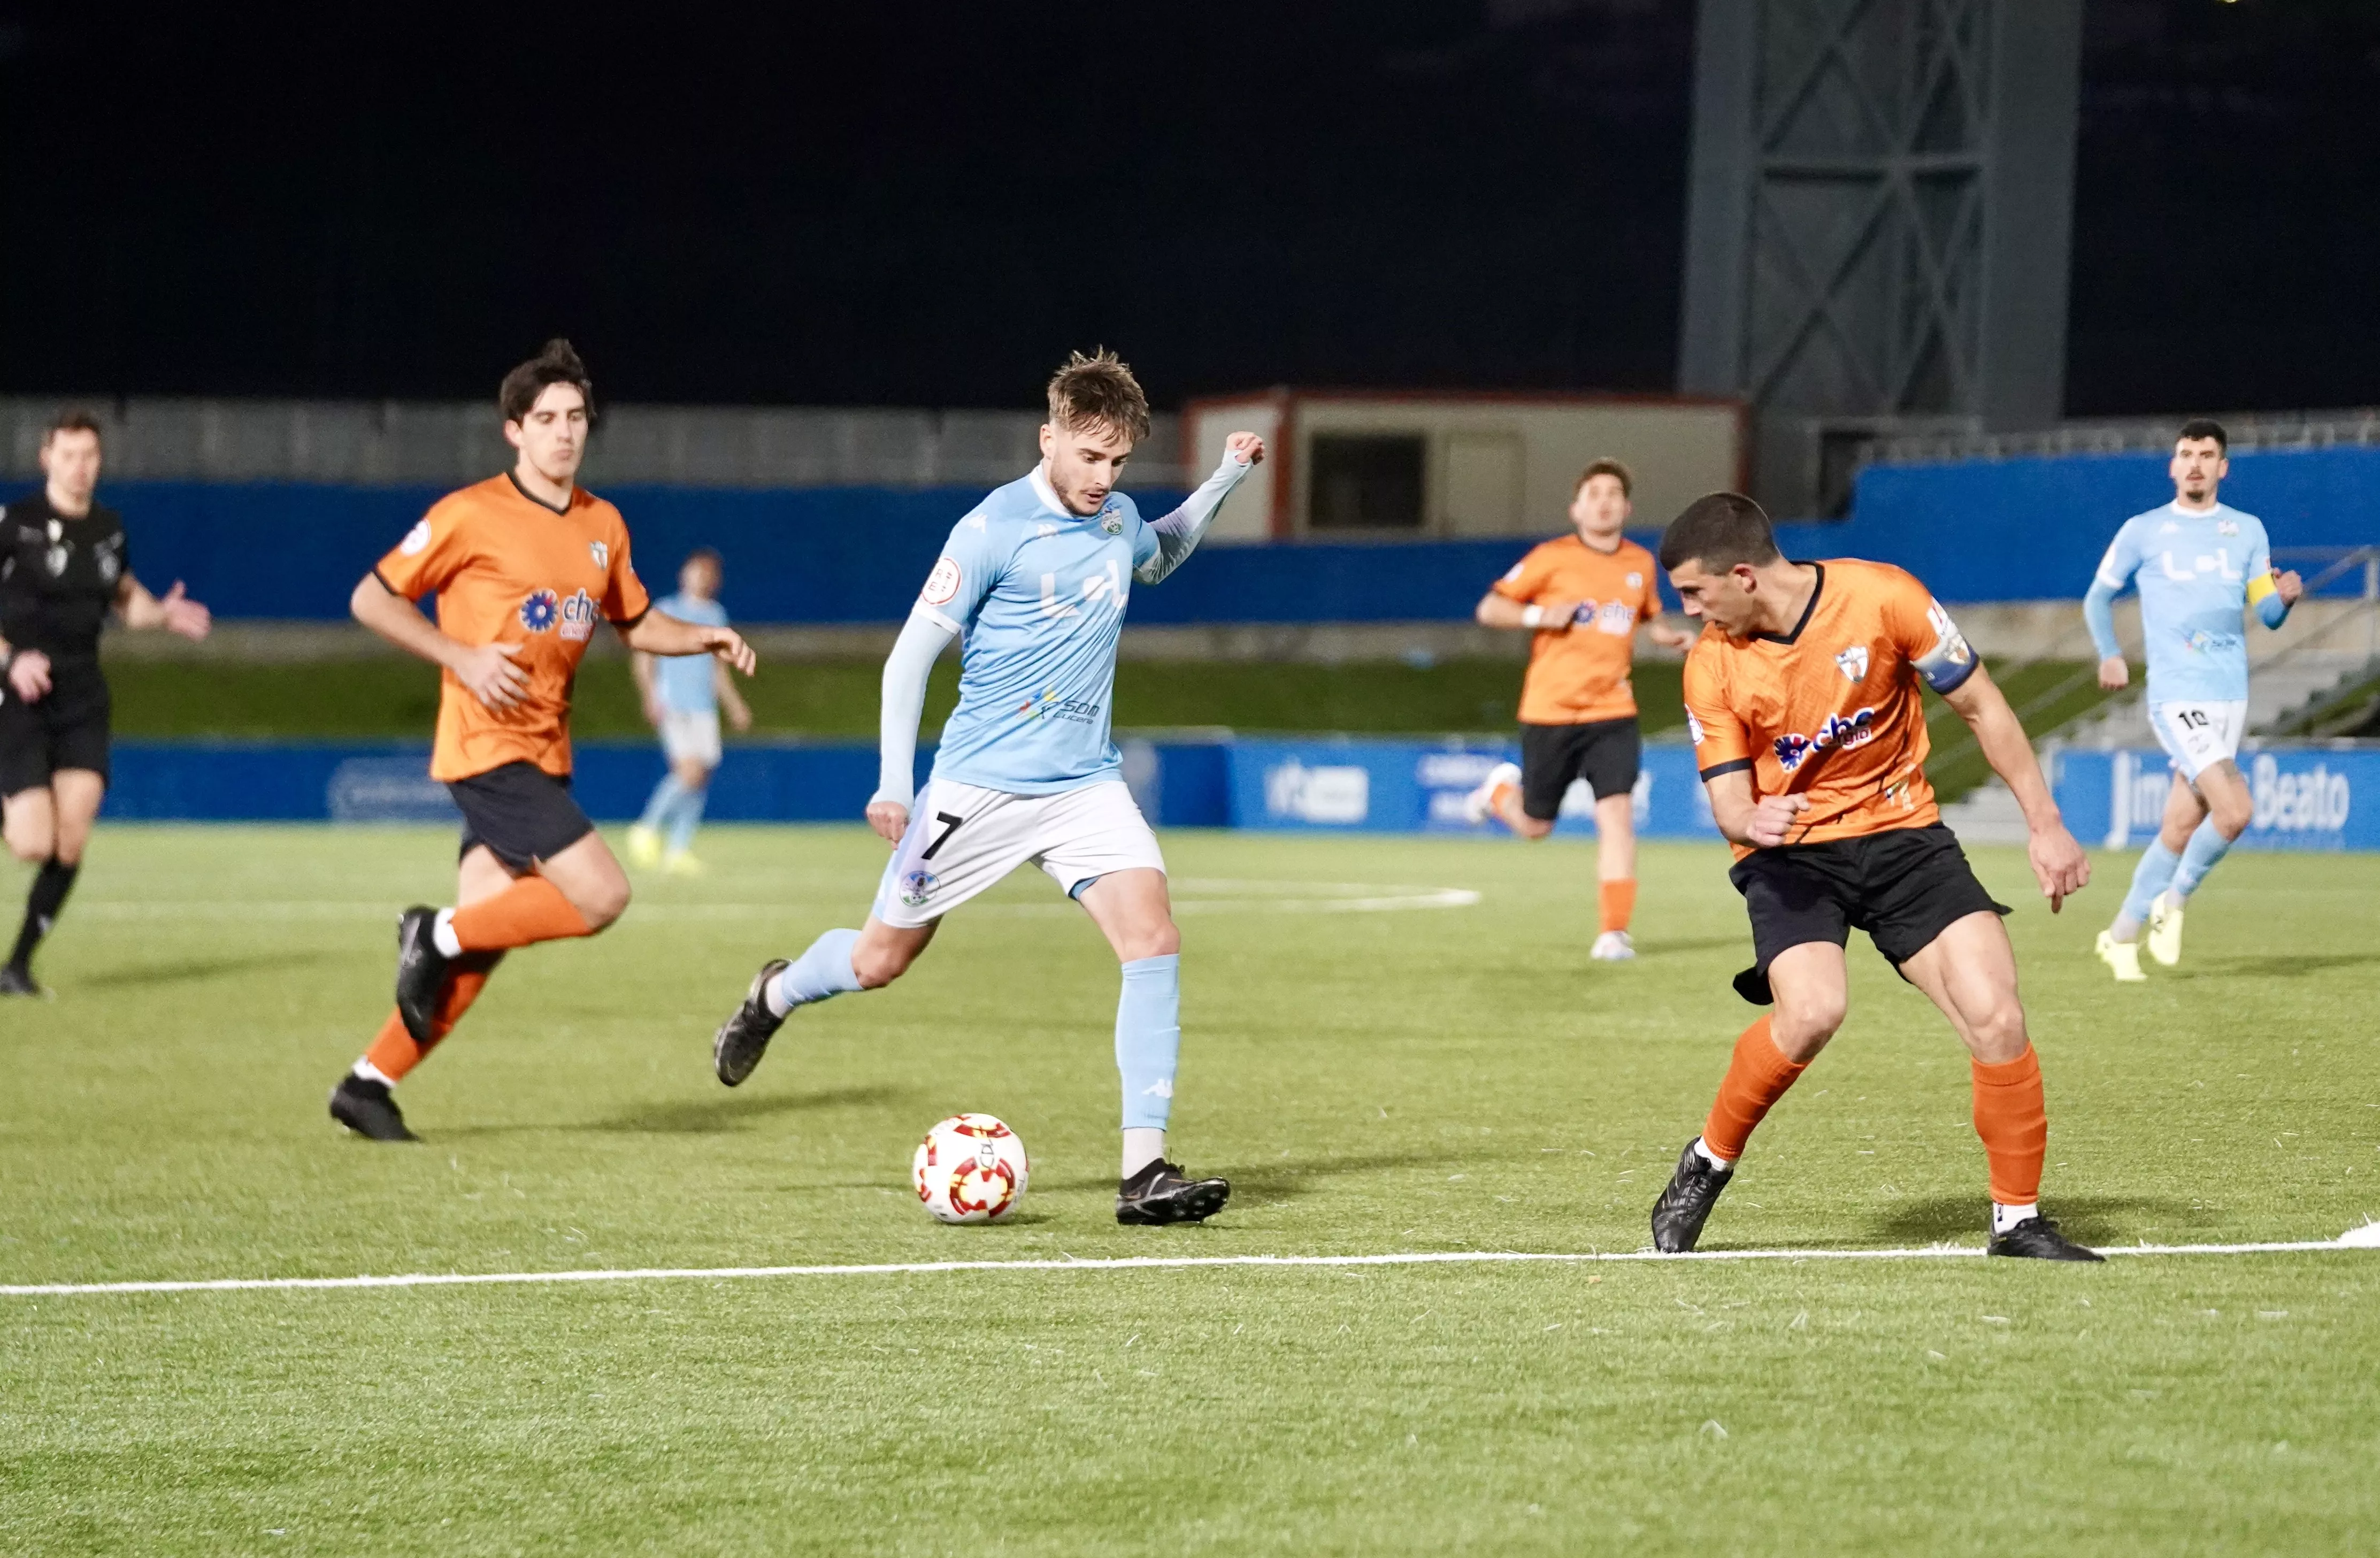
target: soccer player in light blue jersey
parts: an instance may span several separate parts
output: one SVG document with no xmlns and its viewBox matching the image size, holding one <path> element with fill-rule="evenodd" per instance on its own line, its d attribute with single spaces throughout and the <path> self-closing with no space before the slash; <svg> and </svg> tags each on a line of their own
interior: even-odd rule
<svg viewBox="0 0 2380 1558">
<path fill-rule="evenodd" d="M 2274 573 L 2262 521 L 2217 501 L 2219 483 L 2228 473 L 2227 441 L 2221 425 L 2202 418 L 2181 427 L 2168 469 L 2177 493 L 2172 503 L 2127 520 L 2111 544 L 2085 597 L 2085 615 L 2100 661 L 2099 685 L 2111 691 L 2128 685 L 2130 672 L 2115 634 L 2112 602 L 2129 585 L 2137 581 L 2148 666 L 2147 703 L 2151 723 L 2175 771 L 2159 835 L 2143 852 L 2119 915 L 2097 937 L 2095 950 L 2121 982 L 2142 980 L 2137 942 L 2145 924 L 2152 957 L 2168 967 L 2180 960 L 2184 903 L 2252 820 L 2253 797 L 2235 761 L 2247 709 L 2248 670 L 2243 613 L 2251 606 L 2266 628 L 2278 628 L 2303 589 L 2296 572 Z"/>
<path fill-rule="evenodd" d="M 751 712 L 720 663 L 705 657 L 658 657 L 639 651 L 633 656 L 632 670 L 647 718 L 660 734 L 668 769 L 627 837 L 631 859 L 643 866 L 657 864 L 676 874 L 699 874 L 704 868 L 689 850 L 704 811 L 708 786 L 722 760 L 721 710 L 739 734 L 751 728 Z M 704 546 L 688 554 L 679 572 L 679 591 L 656 607 L 681 620 L 724 628 L 730 621 L 717 596 L 722 581 L 722 564 L 716 551 Z"/>
<path fill-rule="evenodd" d="M 798 959 L 769 961 L 714 1039 L 714 1069 L 728 1087 L 743 1082 L 792 1010 L 846 992 L 881 987 L 901 976 L 929 943 L 942 916 L 1030 861 L 1087 911 L 1123 964 L 1114 1049 L 1122 1083 L 1123 1150 L 1116 1218 L 1128 1225 L 1199 1222 L 1223 1209 L 1230 1188 L 1223 1178 L 1191 1179 L 1167 1156 L 1165 1138 L 1180 1049 L 1178 945 L 1161 851 L 1125 785 L 1111 732 L 1113 675 L 1123 613 L 1134 584 L 1158 584 L 1191 554 L 1223 500 L 1266 452 L 1257 434 L 1232 433 L 1218 469 L 1178 508 L 1150 524 L 1113 484 L 1149 422 L 1146 398 L 1126 365 L 1106 352 L 1074 359 L 1050 380 L 1038 468 L 990 494 L 954 527 L 888 660 L 883 676 L 880 786 L 866 810 L 870 825 L 895 848 L 864 928 L 827 931 Z M 943 729 L 929 785 L 913 797 L 915 746 L 929 667 L 943 647 L 964 636 L 959 704 Z"/>
</svg>

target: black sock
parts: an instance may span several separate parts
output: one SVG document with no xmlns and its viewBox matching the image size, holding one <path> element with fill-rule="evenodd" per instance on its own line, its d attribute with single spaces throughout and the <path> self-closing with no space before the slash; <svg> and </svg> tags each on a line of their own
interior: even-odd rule
<svg viewBox="0 0 2380 1558">
<path fill-rule="evenodd" d="M 28 898 L 26 915 L 8 964 L 20 971 L 29 971 L 31 955 L 42 938 L 49 932 L 79 872 L 79 864 L 67 864 L 54 857 L 40 868 Z"/>
</svg>

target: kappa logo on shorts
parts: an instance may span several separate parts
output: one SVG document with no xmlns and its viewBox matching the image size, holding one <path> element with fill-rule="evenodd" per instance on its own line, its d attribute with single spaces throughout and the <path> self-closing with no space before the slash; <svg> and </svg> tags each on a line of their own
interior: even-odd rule
<svg viewBox="0 0 2380 1558">
<path fill-rule="evenodd" d="M 1864 645 L 1855 645 L 1842 651 L 1834 657 L 1834 662 L 1847 679 L 1854 683 L 1862 681 L 1867 676 L 1870 666 L 1869 649 Z"/>
<path fill-rule="evenodd" d="M 601 614 L 597 603 L 581 588 L 561 605 L 561 636 L 565 640 L 584 641 L 589 639 Z"/>
<path fill-rule="evenodd" d="M 899 880 L 899 897 L 903 904 L 913 908 L 924 907 L 940 888 L 939 877 L 931 870 L 920 868 L 905 873 Z"/>
<path fill-rule="evenodd" d="M 540 589 L 530 592 L 523 601 L 518 610 L 519 620 L 531 633 L 545 633 L 552 628 L 562 611 L 557 592 L 549 589 Z"/>
<path fill-rule="evenodd" d="M 1776 737 L 1773 749 L 1783 771 L 1790 774 L 1812 756 L 1834 747 L 1856 747 L 1873 739 L 1876 710 L 1869 706 L 1848 717 L 1839 713 L 1830 714 L 1815 736 L 1788 735 Z"/>
</svg>

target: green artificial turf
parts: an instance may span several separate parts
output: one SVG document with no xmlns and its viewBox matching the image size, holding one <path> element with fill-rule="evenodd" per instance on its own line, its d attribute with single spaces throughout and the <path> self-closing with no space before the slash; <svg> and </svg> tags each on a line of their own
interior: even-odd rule
<svg viewBox="0 0 2380 1558">
<path fill-rule="evenodd" d="M 35 1553 L 2318 1552 L 2380 1542 L 2380 1250 L 2039 1265 L 1974 1260 L 966 1272 L 530 1286 L 0 1297 L 0 1552 Z M 1173 1144 L 1191 1169 L 1232 1176 L 1233 1205 L 1208 1227 L 1126 1231 L 1112 1224 L 1114 968 L 1096 932 L 1034 872 L 958 912 L 907 980 L 801 1015 L 742 1089 L 710 1077 L 708 1037 L 759 963 L 863 910 L 882 848 L 856 829 L 710 831 L 706 880 L 652 880 L 606 936 L 514 954 L 462 1029 L 401 1090 L 423 1146 L 383 1148 L 336 1134 L 322 1100 L 387 1010 L 393 908 L 451 891 L 451 840 L 439 831 L 105 827 L 40 969 L 57 999 L 0 1008 L 0 1283 L 1183 1255 L 1628 1249 L 1750 1013 L 1726 987 L 1748 943 L 1718 847 L 1647 846 L 1633 965 L 1595 965 L 1592 846 L 1175 834 L 1166 840 L 1184 925 L 1184 1054 Z M 2089 954 L 2128 862 L 2053 919 L 2012 850 L 1976 850 L 2017 942 L 2053 1119 L 2046 1209 L 2093 1243 L 2326 1239 L 2380 1211 L 2371 909 L 2380 862 L 2356 857 L 2235 855 L 2193 903 L 2184 965 L 2119 990 Z M 1938 1016 L 1854 938 L 1852 1016 L 1838 1041 L 1757 1135 L 1704 1248 L 1860 1249 L 1981 1243 L 1985 1188 L 1963 1058 Z M 905 1184 L 909 1149 L 934 1118 L 965 1108 L 1002 1114 L 1033 1150 L 1034 1185 L 1012 1223 L 952 1230 L 927 1220 Z M 1468 907 L 1352 909 L 1449 889 L 1480 894 Z"/>
</svg>

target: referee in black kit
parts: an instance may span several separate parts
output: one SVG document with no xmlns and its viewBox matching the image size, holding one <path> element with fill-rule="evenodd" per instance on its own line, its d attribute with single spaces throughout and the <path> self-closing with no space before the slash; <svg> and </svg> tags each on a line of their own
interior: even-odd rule
<svg viewBox="0 0 2380 1558">
<path fill-rule="evenodd" d="M 18 859 L 40 866 L 12 953 L 0 970 L 0 995 L 43 994 L 30 972 L 32 953 L 54 923 L 70 890 L 109 779 L 110 694 L 99 663 L 99 638 L 111 608 L 130 629 L 163 628 L 196 640 L 206 637 L 212 621 L 205 606 L 185 597 L 179 581 L 161 599 L 141 587 L 133 574 L 120 517 L 92 501 L 103 460 L 100 426 L 90 415 L 68 410 L 44 431 L 39 459 L 46 480 L 42 491 L 0 508 L 0 797 L 5 797 L 5 842 Z"/>
</svg>

